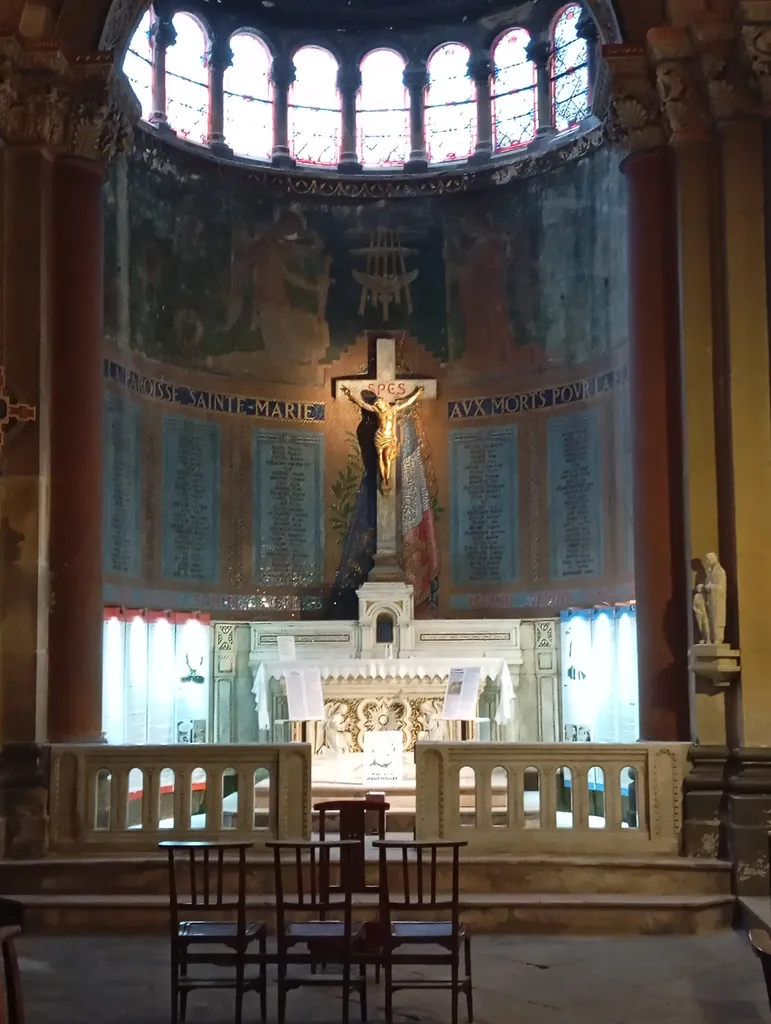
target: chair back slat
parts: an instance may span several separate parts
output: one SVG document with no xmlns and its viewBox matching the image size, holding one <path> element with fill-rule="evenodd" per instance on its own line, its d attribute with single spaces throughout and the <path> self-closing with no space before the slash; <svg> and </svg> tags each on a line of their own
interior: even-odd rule
<svg viewBox="0 0 771 1024">
<path fill-rule="evenodd" d="M 376 846 L 379 850 L 381 920 L 389 929 L 394 913 L 406 911 L 419 914 L 449 913 L 452 924 L 453 935 L 457 935 L 460 926 L 459 861 L 460 848 L 466 845 L 466 841 L 411 841 L 386 841 L 377 841 Z M 402 893 L 390 892 L 388 851 L 400 852 L 402 865 Z M 451 882 L 449 893 L 439 893 L 437 880 L 439 857 L 442 851 L 451 853 Z M 430 878 L 426 886 L 426 872 Z"/>
<path fill-rule="evenodd" d="M 352 899 L 350 861 L 357 842 L 350 840 L 320 840 L 311 842 L 274 841 L 266 843 L 267 848 L 273 848 L 276 898 L 276 914 L 277 934 L 284 935 L 288 918 L 294 914 L 315 915 L 322 919 L 332 912 L 337 916 L 342 912 L 346 935 L 350 935 Z M 331 885 L 331 853 L 336 850 L 340 852 L 339 879 Z"/>
<path fill-rule="evenodd" d="M 359 843 L 358 848 L 352 850 L 350 857 L 351 869 L 351 883 L 353 893 L 377 893 L 378 885 L 368 885 L 366 879 L 366 866 L 365 847 L 368 816 L 375 815 L 377 820 L 377 835 L 380 840 L 385 839 L 386 831 L 386 813 L 391 806 L 382 799 L 346 799 L 317 802 L 313 808 L 319 815 L 319 839 L 326 840 L 328 827 L 328 816 L 336 813 L 339 817 L 339 839 L 353 839 Z"/>
<path fill-rule="evenodd" d="M 252 843 L 163 842 L 158 845 L 168 855 L 169 889 L 172 933 L 176 934 L 180 919 L 193 913 L 204 916 L 218 914 L 224 911 L 235 911 L 239 922 L 245 922 L 246 884 L 246 853 Z M 230 864 L 235 864 L 237 878 L 236 892 L 232 894 L 227 892 L 226 875 Z M 230 850 L 236 855 L 234 860 L 226 859 L 226 854 Z"/>
</svg>

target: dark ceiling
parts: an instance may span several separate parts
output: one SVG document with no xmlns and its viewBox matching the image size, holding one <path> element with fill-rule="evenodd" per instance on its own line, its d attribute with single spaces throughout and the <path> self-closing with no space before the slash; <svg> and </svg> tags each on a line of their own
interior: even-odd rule
<svg viewBox="0 0 771 1024">
<path fill-rule="evenodd" d="M 255 22 L 309 28 L 323 28 L 341 31 L 369 28 L 416 28 L 447 23 L 458 24 L 468 20 L 475 20 L 509 11 L 528 12 L 535 0 L 518 4 L 508 0 L 385 0 L 276 0 L 204 0 L 202 6 L 220 9 L 230 15 L 240 15 Z"/>
</svg>

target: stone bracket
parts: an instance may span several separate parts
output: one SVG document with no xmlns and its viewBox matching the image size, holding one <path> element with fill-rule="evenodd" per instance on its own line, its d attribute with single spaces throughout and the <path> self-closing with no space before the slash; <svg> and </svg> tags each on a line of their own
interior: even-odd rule
<svg viewBox="0 0 771 1024">
<path fill-rule="evenodd" d="M 695 644 L 689 650 L 689 668 L 697 678 L 705 679 L 714 687 L 727 687 L 739 679 L 740 669 L 740 651 L 732 649 L 729 644 Z"/>
</svg>

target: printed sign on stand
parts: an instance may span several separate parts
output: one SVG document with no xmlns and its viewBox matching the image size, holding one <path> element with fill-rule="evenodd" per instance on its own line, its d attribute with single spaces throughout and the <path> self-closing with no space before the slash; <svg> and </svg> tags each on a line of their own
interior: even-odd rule
<svg viewBox="0 0 771 1024">
<path fill-rule="evenodd" d="M 476 666 L 461 668 L 452 668 L 449 675 L 445 698 L 442 718 L 448 720 L 471 721 L 477 719 L 477 709 L 478 695 L 481 676 L 481 668 Z"/>
<path fill-rule="evenodd" d="M 403 778 L 403 744 L 404 740 L 402 731 L 369 731 L 364 734 L 364 771 L 366 784 L 381 783 L 401 783 Z"/>
<path fill-rule="evenodd" d="M 289 719 L 293 721 L 321 721 L 325 719 L 323 694 L 320 670 L 315 668 L 300 670 L 291 670 L 286 675 L 286 690 L 288 706 Z"/>
</svg>

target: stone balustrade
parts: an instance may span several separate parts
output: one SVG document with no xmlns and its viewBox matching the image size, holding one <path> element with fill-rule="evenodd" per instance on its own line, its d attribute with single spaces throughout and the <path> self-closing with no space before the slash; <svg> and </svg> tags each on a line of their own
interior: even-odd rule
<svg viewBox="0 0 771 1024">
<path fill-rule="evenodd" d="M 675 855 L 680 852 L 682 823 L 682 782 L 687 770 L 688 744 L 597 744 L 420 743 L 416 744 L 416 838 L 467 839 L 467 854 L 562 854 Z"/>
<path fill-rule="evenodd" d="M 132 853 L 155 850 L 160 840 L 250 840 L 258 847 L 273 838 L 310 838 L 311 752 L 310 744 L 232 745 L 99 746 L 91 745 L 53 745 L 51 752 L 51 776 L 49 849 L 51 853 L 114 852 Z"/>
</svg>

